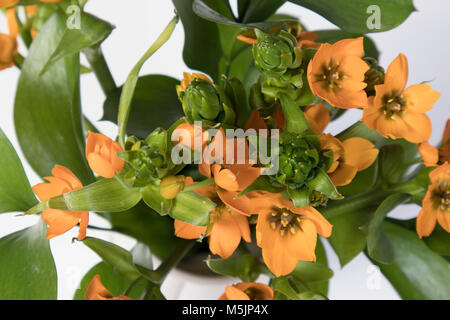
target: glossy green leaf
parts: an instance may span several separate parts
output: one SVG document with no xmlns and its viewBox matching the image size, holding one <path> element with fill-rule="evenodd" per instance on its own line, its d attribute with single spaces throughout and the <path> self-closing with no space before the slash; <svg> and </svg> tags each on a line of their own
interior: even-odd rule
<svg viewBox="0 0 450 320">
<path fill-rule="evenodd" d="M 175 16 L 169 23 L 153 44 L 150 47 L 139 60 L 130 72 L 123 86 L 120 97 L 117 122 L 119 127 L 119 143 L 124 146 L 127 125 L 132 105 L 132 101 L 138 80 L 139 73 L 145 62 L 167 41 L 173 32 L 178 21 L 178 16 Z"/>
<path fill-rule="evenodd" d="M 305 116 L 302 110 L 298 106 L 292 98 L 286 94 L 280 93 L 279 97 L 281 104 L 282 109 L 285 116 L 286 131 L 294 133 L 302 134 L 310 128 Z"/>
<path fill-rule="evenodd" d="M 126 293 L 125 292 L 129 287 L 133 281 L 128 280 L 115 271 L 111 265 L 104 262 L 100 262 L 93 267 L 85 274 L 80 283 L 79 287 L 76 291 L 73 300 L 85 300 L 85 293 L 90 283 L 95 275 L 99 275 L 102 283 L 112 294 L 115 298 Z M 126 296 L 128 296 L 134 299 L 138 299 L 141 295 L 145 287 L 145 282 L 141 282 Z"/>
<path fill-rule="evenodd" d="M 363 209 L 357 211 L 349 209 L 347 212 L 336 217 L 327 220 L 333 225 L 333 232 L 329 239 L 331 245 L 338 256 L 341 266 L 344 266 L 360 253 L 363 251 L 366 246 L 366 236 L 360 228 L 368 222 L 376 207 Z"/>
<path fill-rule="evenodd" d="M 29 228 L 8 235 L 0 239 L 0 254 L 1 258 L 0 269 L 0 300 L 55 300 L 57 297 L 57 278 L 56 269 L 50 249 L 49 242 L 46 238 L 46 224 L 40 219 L 37 224 Z"/>
<path fill-rule="evenodd" d="M 239 278 L 243 281 L 248 282 L 252 282 L 256 280 L 260 273 L 259 268 L 260 263 L 253 255 L 249 254 L 236 254 L 227 259 L 212 259 L 210 256 L 206 261 L 206 263 L 210 269 L 217 273 L 227 276 Z"/>
<path fill-rule="evenodd" d="M 40 72 L 41 76 L 53 64 L 64 57 L 76 54 L 82 50 L 89 47 L 100 44 L 112 31 L 114 27 L 111 24 L 85 12 L 80 12 L 80 29 L 75 28 L 71 29 L 66 28 L 62 36 L 58 45 L 49 58 Z"/>
<path fill-rule="evenodd" d="M 108 214 L 107 217 L 111 224 L 113 229 L 114 230 L 130 236 L 147 245 L 150 249 L 152 253 L 162 259 L 166 258 L 181 242 L 186 241 L 175 236 L 173 219 L 168 216 L 161 216 L 141 201 L 139 204 L 132 208 L 123 212 L 113 213 Z M 135 222 L 139 220 L 139 224 Z"/>
<path fill-rule="evenodd" d="M 397 144 L 390 144 L 382 147 L 380 151 L 379 159 L 380 173 L 383 180 L 391 184 L 399 182 L 403 174 L 404 170 L 402 170 L 405 164 L 406 156 L 404 151 L 401 145 Z"/>
<path fill-rule="evenodd" d="M 334 185 L 331 181 L 329 177 L 324 170 L 320 169 L 317 172 L 316 177 L 311 180 L 306 182 L 307 186 L 312 189 L 315 190 L 319 191 L 324 194 L 329 198 L 334 200 L 343 198 L 341 194 L 339 194 L 339 193 Z"/>
<path fill-rule="evenodd" d="M 391 244 L 382 229 L 383 222 L 389 212 L 402 203 L 406 202 L 411 196 L 404 194 L 392 194 L 385 199 L 376 210 L 368 225 L 367 246 L 369 256 L 380 263 L 389 264 L 394 260 L 394 252 Z"/>
<path fill-rule="evenodd" d="M 19 158 L 16 153 L 13 147 L 6 136 L 0 128 L 0 153 L 2 156 L 0 160 L 0 213 L 19 211 L 25 211 L 37 203 L 36 199 L 24 171 Z"/>
<path fill-rule="evenodd" d="M 155 129 L 159 127 L 167 129 L 176 121 L 184 116 L 181 104 L 177 96 L 175 86 L 179 84 L 179 80 L 163 75 L 146 75 L 148 76 L 139 77 L 131 103 L 131 112 L 128 120 L 127 133 L 141 138 L 145 138 Z M 108 96 L 103 105 L 104 113 L 102 119 L 117 123 L 121 87 L 117 91 L 113 92 Z"/>
<path fill-rule="evenodd" d="M 287 188 L 287 191 L 289 195 L 295 206 L 295 207 L 300 208 L 309 205 L 309 189 L 305 188 L 297 190 Z"/>
<path fill-rule="evenodd" d="M 377 59 L 379 56 L 379 52 L 376 45 L 373 40 L 369 37 L 361 34 L 348 32 L 341 30 L 320 30 L 314 31 L 318 36 L 315 41 L 319 43 L 328 43 L 333 44 L 339 40 L 356 38 L 364 36 L 364 46 L 365 56 L 371 57 Z"/>
<path fill-rule="evenodd" d="M 351 32 L 361 33 L 380 32 L 389 30 L 395 28 L 408 18 L 408 17 L 415 9 L 412 0 L 360 0 L 356 1 L 352 0 L 289 0 L 289 1 L 307 8 L 319 14 L 342 29 Z M 379 26 L 373 24 L 372 16 L 378 13 L 380 20 Z"/>
<path fill-rule="evenodd" d="M 360 121 L 359 121 L 354 124 L 337 135 L 336 136 L 339 140 L 343 141 L 349 138 L 354 137 L 360 137 L 366 139 L 370 141 L 376 145 L 382 142 L 384 139 L 378 132 L 374 130 L 370 130 L 365 124 L 364 122 Z"/>
<path fill-rule="evenodd" d="M 357 173 L 357 174 L 350 184 L 344 186 L 338 187 L 338 191 L 345 197 L 353 196 L 354 195 L 369 191 L 374 186 L 377 181 L 379 174 L 379 169 L 378 160 L 376 160 L 370 167 Z"/>
<path fill-rule="evenodd" d="M 96 238 L 88 237 L 83 240 L 83 243 L 101 257 L 103 261 L 111 265 L 118 274 L 131 281 L 133 281 L 140 277 L 145 277 L 150 280 L 159 279 L 152 270 L 149 270 L 142 266 L 136 265 L 130 252 L 115 244 Z"/>
<path fill-rule="evenodd" d="M 58 11 L 49 18 L 33 42 L 28 55 L 22 67 L 16 94 L 14 114 L 14 121 L 18 139 L 24 154 L 33 169 L 41 176 L 50 176 L 52 168 L 57 164 L 65 166 L 71 170 L 85 184 L 92 182 L 93 177 L 84 155 L 84 139 L 81 122 L 79 83 L 79 58 L 77 54 L 71 54 L 54 63 L 41 78 L 39 73 L 57 48 L 66 27 L 66 16 Z"/>
<path fill-rule="evenodd" d="M 280 7 L 287 1 L 283 0 L 238 0 L 239 21 L 243 22 L 243 23 L 264 21 L 273 15 L 277 10 Z"/>
<path fill-rule="evenodd" d="M 119 212 L 127 210 L 135 206 L 141 199 L 140 189 L 132 188 L 126 186 L 116 179 L 111 179 L 103 179 L 79 189 L 73 191 L 47 200 L 40 203 L 28 211 L 27 214 L 35 214 L 49 208 L 76 211 L 112 212 Z"/>
<path fill-rule="evenodd" d="M 322 281 L 330 279 L 334 274 L 332 270 L 325 265 L 319 263 L 303 261 L 299 261 L 299 262 L 294 270 L 291 274 L 293 277 L 305 282 L 311 282 Z"/>
<path fill-rule="evenodd" d="M 322 294 L 322 295 L 327 296 L 328 292 L 329 282 L 331 278 L 330 279 L 322 280 L 315 281 L 311 282 L 308 283 L 308 290 Z M 315 252 L 316 258 L 316 262 L 314 262 L 318 265 L 327 267 L 328 265 L 328 261 L 326 253 L 320 237 L 317 240 Z M 332 275 L 333 275 L 333 270 L 329 269 L 328 273 Z M 323 275 L 325 275 L 324 269 L 322 274 Z"/>
<path fill-rule="evenodd" d="M 218 79 L 218 63 L 222 55 L 221 43 L 218 29 L 215 23 L 205 20 L 194 13 L 192 9 L 193 0 L 172 0 L 176 10 L 180 17 L 185 31 L 185 40 L 183 52 L 183 58 L 187 66 L 192 69 L 199 70 L 209 75 L 216 80 Z"/>
<path fill-rule="evenodd" d="M 415 232 L 409 231 L 399 226 L 385 222 L 383 228 L 387 236 L 393 247 L 395 256 L 393 263 L 388 265 L 382 264 L 378 264 L 382 273 L 385 275 L 403 299 L 439 299 L 446 300 L 450 299 L 450 279 L 449 262 L 428 248 L 424 242 L 420 240 Z"/>
<path fill-rule="evenodd" d="M 429 248 L 435 252 L 441 255 L 449 258 L 450 256 L 450 234 L 440 227 L 436 226 L 436 227 L 432 234 L 428 237 L 424 237 L 424 240 Z"/>
</svg>

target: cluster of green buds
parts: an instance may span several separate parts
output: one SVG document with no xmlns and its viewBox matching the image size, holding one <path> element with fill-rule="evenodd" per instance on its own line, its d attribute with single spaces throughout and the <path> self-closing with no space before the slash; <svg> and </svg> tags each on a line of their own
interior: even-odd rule
<svg viewBox="0 0 450 320">
<path fill-rule="evenodd" d="M 385 72 L 384 68 L 379 65 L 376 59 L 370 57 L 366 57 L 362 59 L 369 65 L 370 69 L 365 73 L 365 77 L 364 82 L 368 85 L 365 89 L 366 92 L 368 96 L 374 96 L 375 94 L 375 85 L 379 85 L 384 83 Z"/>
<path fill-rule="evenodd" d="M 237 117 L 235 107 L 232 100 L 228 96 L 222 89 L 212 83 L 208 80 L 201 78 L 194 78 L 189 84 L 184 91 L 179 91 L 178 94 L 179 98 L 183 105 L 184 112 L 189 122 L 201 121 L 207 126 L 213 126 L 219 123 L 232 126 L 236 125 Z"/>
<path fill-rule="evenodd" d="M 126 183 L 135 187 L 142 187 L 155 182 L 167 175 L 174 165 L 170 160 L 170 151 L 168 147 L 167 132 L 162 129 L 157 129 L 144 140 L 140 140 L 133 136 L 129 137 L 126 142 L 124 152 L 119 153 L 119 156 L 126 161 L 127 165 L 124 171 L 123 178 Z"/>
<path fill-rule="evenodd" d="M 328 197 L 319 190 L 315 188 L 315 183 L 310 183 L 320 178 L 318 172 L 326 172 L 331 166 L 333 159 L 333 155 L 331 151 L 322 151 L 319 138 L 315 134 L 309 133 L 302 135 L 296 133 L 284 132 L 280 134 L 279 147 L 279 168 L 276 174 L 269 176 L 269 180 L 274 187 L 285 188 L 290 195 L 301 195 L 307 198 L 308 204 L 316 206 L 322 204 L 328 200 Z M 329 179 L 326 175 L 325 179 Z"/>
</svg>

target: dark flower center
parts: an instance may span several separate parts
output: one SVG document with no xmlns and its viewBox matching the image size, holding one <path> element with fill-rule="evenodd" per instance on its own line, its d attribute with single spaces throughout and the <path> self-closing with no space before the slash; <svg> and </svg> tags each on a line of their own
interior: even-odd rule
<svg viewBox="0 0 450 320">
<path fill-rule="evenodd" d="M 245 290 L 244 289 L 244 293 L 251 299 L 249 300 L 264 300 L 265 298 L 263 292 L 259 289 L 254 287 L 250 287 Z"/>
<path fill-rule="evenodd" d="M 431 198 L 433 205 L 434 208 L 440 210 L 444 212 L 450 213 L 450 184 L 445 180 L 440 180 L 442 181 L 438 181 L 437 186 L 432 192 Z"/>
<path fill-rule="evenodd" d="M 341 90 L 342 86 L 340 83 L 346 76 L 339 70 L 340 63 L 338 62 L 332 62 L 334 61 L 330 62 L 328 66 L 324 64 L 322 68 L 322 73 L 318 75 L 318 81 L 323 81 L 325 86 L 329 88 L 329 89 L 333 89 L 337 88 Z"/>
<path fill-rule="evenodd" d="M 300 215 L 296 214 L 285 208 L 276 208 L 271 214 L 269 218 L 270 225 L 273 230 L 279 229 L 280 234 L 282 237 L 289 233 L 295 236 L 297 230 L 301 230 L 301 226 L 302 220 Z"/>
<path fill-rule="evenodd" d="M 403 114 L 405 110 L 406 104 L 403 94 L 397 94 L 393 93 L 393 94 L 389 96 L 387 94 L 383 99 L 383 106 L 382 111 L 385 116 L 387 119 L 391 119 L 396 116 L 399 115 Z"/>
</svg>

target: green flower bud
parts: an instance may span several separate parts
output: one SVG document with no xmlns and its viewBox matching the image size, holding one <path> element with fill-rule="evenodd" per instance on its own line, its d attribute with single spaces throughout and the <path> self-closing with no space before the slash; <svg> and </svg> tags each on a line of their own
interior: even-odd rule
<svg viewBox="0 0 450 320">
<path fill-rule="evenodd" d="M 278 171 L 275 175 L 269 176 L 272 184 L 275 186 L 287 186 L 292 189 L 299 189 L 315 176 L 315 170 L 319 165 L 320 160 L 318 148 L 311 142 L 297 134 L 286 132 L 280 134 L 279 159 L 279 167 Z"/>
<path fill-rule="evenodd" d="M 169 160 L 165 149 L 165 145 L 150 144 L 146 141 L 137 139 L 136 137 L 129 137 L 125 145 L 125 151 L 120 153 L 119 156 L 126 161 L 127 165 L 124 171 L 124 180 L 131 185 L 138 187 L 146 186 L 165 176 L 169 170 L 173 165 Z M 160 134 L 157 128 L 157 134 L 151 134 L 155 137 Z"/>
<path fill-rule="evenodd" d="M 309 195 L 309 201 L 311 206 L 315 207 L 321 205 L 326 205 L 327 201 L 328 201 L 328 197 L 324 194 L 320 192 L 312 189 Z"/>
<path fill-rule="evenodd" d="M 297 45 L 297 41 L 293 35 L 283 30 L 274 35 L 266 34 L 258 30 L 255 30 L 258 39 L 258 43 L 254 44 L 252 50 L 256 65 L 263 73 L 267 73 L 273 75 L 281 75 L 287 72 L 288 69 L 296 69 L 301 66 L 302 57 L 300 49 Z"/>
<path fill-rule="evenodd" d="M 205 120 L 213 122 L 218 119 L 219 115 L 223 112 L 223 108 L 221 104 L 219 93 L 213 85 L 204 79 L 196 78 L 189 85 L 186 89 L 184 96 L 185 110 L 184 109 L 186 115 L 191 122 Z"/>
<path fill-rule="evenodd" d="M 374 96 L 375 94 L 375 86 L 384 83 L 385 72 L 383 67 L 379 66 L 376 59 L 369 57 L 365 57 L 364 60 L 369 66 L 371 68 L 365 73 L 365 77 L 364 82 L 368 85 L 365 89 L 366 92 L 368 96 Z"/>
</svg>

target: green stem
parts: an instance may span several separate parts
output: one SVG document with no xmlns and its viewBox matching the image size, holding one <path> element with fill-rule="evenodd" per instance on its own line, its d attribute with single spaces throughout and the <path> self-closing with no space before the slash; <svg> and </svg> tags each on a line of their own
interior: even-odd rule
<svg viewBox="0 0 450 320">
<path fill-rule="evenodd" d="M 124 294 L 125 296 L 129 296 L 131 292 L 141 280 L 145 279 L 143 278 L 145 277 L 141 276 L 137 278 L 129 285 L 129 287 L 125 290 Z"/>
<path fill-rule="evenodd" d="M 413 194 L 422 191 L 422 187 L 418 186 L 411 182 L 406 182 L 391 186 L 388 190 L 380 189 L 371 190 L 364 193 L 360 194 L 347 198 L 343 200 L 331 202 L 326 208 L 320 210 L 324 217 L 328 219 L 334 218 L 342 214 L 359 210 L 369 207 L 373 205 L 381 203 L 386 197 L 392 194 L 397 193 L 402 193 Z"/>
<path fill-rule="evenodd" d="M 176 15 L 170 22 L 154 43 L 151 46 L 145 54 L 144 54 L 131 71 L 123 87 L 119 105 L 118 123 L 119 127 L 119 143 L 123 148 L 125 144 L 125 137 L 126 129 L 130 111 L 131 103 L 137 83 L 140 70 L 146 61 L 169 39 L 174 30 L 177 23 L 179 19 Z"/>
<path fill-rule="evenodd" d="M 99 45 L 84 49 L 83 52 L 87 59 L 90 65 L 92 70 L 96 76 L 100 84 L 105 95 L 107 95 L 117 89 L 117 87 L 103 54 L 101 49 Z"/>
<path fill-rule="evenodd" d="M 86 116 L 83 115 L 83 122 L 86 134 L 87 137 L 87 132 L 90 131 L 95 133 L 99 133 L 99 131 Z"/>
<path fill-rule="evenodd" d="M 21 69 L 25 58 L 19 53 L 18 53 L 15 58 L 14 61 L 15 66 L 19 69 Z"/>
<path fill-rule="evenodd" d="M 186 241 L 181 244 L 181 245 L 177 247 L 174 251 L 167 259 L 163 261 L 156 271 L 159 275 L 160 277 L 160 281 L 158 282 L 162 283 L 167 275 L 183 258 L 192 248 L 196 243 L 196 241 Z"/>
<path fill-rule="evenodd" d="M 183 192 L 191 191 L 211 185 L 215 183 L 214 178 L 210 178 L 202 181 L 198 183 L 193 184 L 185 187 L 183 190 Z"/>
</svg>

